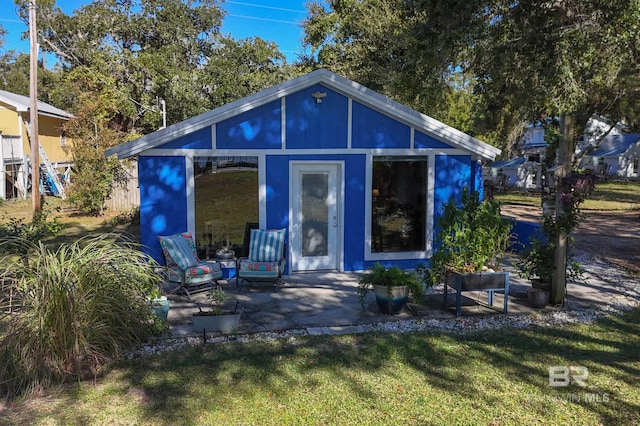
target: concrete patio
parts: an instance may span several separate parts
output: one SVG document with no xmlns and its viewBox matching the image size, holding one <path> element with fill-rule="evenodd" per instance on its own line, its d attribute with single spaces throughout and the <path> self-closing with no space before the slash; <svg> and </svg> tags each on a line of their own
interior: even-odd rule
<svg viewBox="0 0 640 426">
<path fill-rule="evenodd" d="M 372 292 L 368 295 L 364 308 L 360 305 L 357 295 L 357 273 L 318 272 L 295 274 L 284 277 L 284 284 L 277 293 L 272 286 L 244 286 L 239 291 L 233 279 L 226 283 L 222 281 L 224 290 L 231 297 L 226 306 L 232 307 L 238 301 L 238 307 L 242 312 L 238 334 L 249 334 L 268 331 L 279 331 L 297 329 L 307 329 L 312 335 L 330 331 L 346 333 L 361 330 L 363 325 L 384 322 L 426 318 L 431 319 L 455 319 L 455 298 L 450 289 L 448 308 L 443 307 L 443 289 L 441 285 L 428 290 L 425 303 L 419 306 L 413 305 L 397 316 L 386 316 L 378 312 Z M 637 305 L 640 300 L 638 280 L 628 280 L 624 286 L 620 280 L 611 281 L 602 276 L 601 270 L 607 266 L 600 266 L 600 269 L 587 267 L 587 283 L 569 283 L 568 288 L 567 306 L 561 307 L 548 306 L 542 310 L 530 307 L 525 293 L 530 286 L 528 281 L 511 272 L 508 311 L 508 316 L 563 309 L 582 309 L 592 307 L 606 308 L 610 304 L 612 308 L 623 299 L 629 299 Z M 205 294 L 195 294 L 190 300 L 180 296 L 169 296 L 171 304 L 168 320 L 174 337 L 194 335 L 191 323 L 191 315 L 199 310 L 195 302 L 206 304 Z M 463 293 L 462 318 L 472 316 L 502 316 L 503 295 L 496 293 L 493 310 L 475 301 L 487 302 L 487 293 L 480 291 Z"/>
</svg>

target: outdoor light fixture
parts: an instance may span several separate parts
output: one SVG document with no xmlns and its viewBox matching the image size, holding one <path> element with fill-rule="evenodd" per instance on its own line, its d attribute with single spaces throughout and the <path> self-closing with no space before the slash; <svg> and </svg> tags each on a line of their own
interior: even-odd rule
<svg viewBox="0 0 640 426">
<path fill-rule="evenodd" d="M 326 97 L 328 93 L 324 92 L 315 92 L 310 95 L 316 99 L 316 103 L 318 103 L 318 104 L 322 102 L 322 98 Z"/>
</svg>

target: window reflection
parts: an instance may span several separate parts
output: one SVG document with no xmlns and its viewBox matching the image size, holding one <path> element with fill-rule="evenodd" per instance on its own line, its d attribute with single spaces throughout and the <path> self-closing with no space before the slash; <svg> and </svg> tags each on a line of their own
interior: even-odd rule
<svg viewBox="0 0 640 426">
<path fill-rule="evenodd" d="M 235 157 L 194 157 L 195 194 L 195 233 L 196 241 L 199 247 L 199 255 L 214 257 L 217 249 L 227 245 L 236 251 L 236 255 L 241 255 L 246 222 L 258 222 L 258 157 L 253 157 L 233 156 Z"/>
<path fill-rule="evenodd" d="M 427 170 L 427 157 L 386 156 L 373 158 L 371 222 L 372 248 L 373 253 L 420 251 L 426 250 L 425 232 L 426 218 Z"/>
</svg>

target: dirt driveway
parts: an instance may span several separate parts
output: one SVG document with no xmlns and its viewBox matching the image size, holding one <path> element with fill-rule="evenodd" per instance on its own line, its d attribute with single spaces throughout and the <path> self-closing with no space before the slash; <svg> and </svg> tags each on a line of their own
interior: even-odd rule
<svg viewBox="0 0 640 426">
<path fill-rule="evenodd" d="M 586 217 L 585 221 L 578 226 L 574 232 L 575 243 L 578 250 L 587 253 L 630 271 L 635 275 L 640 275 L 640 211 L 623 212 L 615 211 L 585 211 Z M 539 222 L 540 214 L 540 209 L 529 206 L 503 205 L 502 212 L 506 215 L 529 221 Z"/>
</svg>

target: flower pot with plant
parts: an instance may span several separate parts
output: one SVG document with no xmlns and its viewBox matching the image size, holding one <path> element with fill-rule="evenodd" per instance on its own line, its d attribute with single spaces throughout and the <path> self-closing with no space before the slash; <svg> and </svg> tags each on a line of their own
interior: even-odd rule
<svg viewBox="0 0 640 426">
<path fill-rule="evenodd" d="M 358 295 L 361 304 L 364 308 L 366 294 L 373 290 L 376 298 L 376 302 L 380 310 L 384 314 L 394 315 L 401 312 L 405 306 L 409 297 L 416 303 L 422 303 L 424 295 L 424 285 L 417 272 L 408 272 L 394 265 L 388 268 L 377 262 L 373 267 L 359 278 Z"/>
<path fill-rule="evenodd" d="M 170 302 L 167 297 L 162 295 L 160 288 L 153 288 L 150 293 L 149 296 L 151 307 L 152 312 L 159 318 L 165 321 L 167 321 L 170 308 Z"/>
<path fill-rule="evenodd" d="M 554 217 L 550 214 L 543 214 L 540 232 L 531 237 L 531 245 L 515 263 L 515 268 L 520 276 L 530 280 L 532 286 L 528 291 L 528 299 L 533 308 L 542 308 L 548 304 L 551 290 L 552 282 L 555 271 L 555 243 L 558 230 Z M 571 246 L 573 241 L 569 238 L 569 248 L 567 252 L 567 279 L 583 279 L 583 270 L 578 262 L 574 261 Z"/>
<path fill-rule="evenodd" d="M 200 303 L 197 304 L 200 311 L 192 315 L 193 330 L 196 332 L 219 332 L 228 333 L 237 330 L 240 318 L 240 312 L 238 309 L 238 302 L 236 301 L 233 311 L 224 310 L 222 306 L 228 299 L 228 295 L 224 292 L 220 286 L 211 289 L 207 294 L 207 299 L 210 303 L 211 309 L 203 309 Z"/>
</svg>

